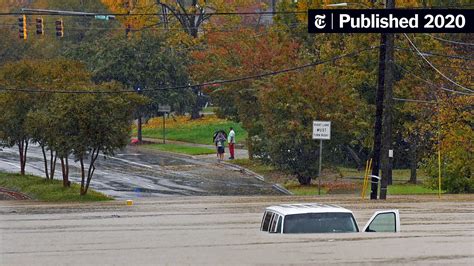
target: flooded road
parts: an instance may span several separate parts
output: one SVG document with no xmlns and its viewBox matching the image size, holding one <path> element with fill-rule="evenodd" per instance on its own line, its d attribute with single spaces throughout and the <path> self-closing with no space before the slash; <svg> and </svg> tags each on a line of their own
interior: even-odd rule
<svg viewBox="0 0 474 266">
<path fill-rule="evenodd" d="M 434 197 L 426 196 L 392 197 L 386 201 L 363 201 L 353 196 L 334 195 L 317 197 L 291 197 L 285 196 L 241 197 L 218 196 L 210 197 L 188 197 L 176 196 L 138 199 L 133 206 L 126 206 L 123 201 L 89 204 L 46 204 L 24 201 L 0 201 L 0 265 L 6 265 L 173 265 L 177 264 L 194 265 L 279 264 L 378 264 L 429 265 L 433 264 L 448 265 L 474 265 L 474 199 L 472 195 Z M 400 210 L 402 231 L 398 233 L 358 233 L 287 235 L 268 234 L 259 231 L 260 219 L 266 206 L 292 202 L 318 202 L 338 204 L 353 211 L 361 228 L 376 210 L 396 208 Z"/>
<path fill-rule="evenodd" d="M 268 184 L 257 179 L 253 176 L 228 167 L 212 159 L 200 160 L 187 156 L 167 153 L 159 153 L 135 146 L 130 146 L 114 155 L 106 158 L 100 156 L 96 164 L 96 169 L 90 187 L 101 192 L 119 199 L 148 197 L 153 196 L 180 195 L 277 195 L 278 191 L 272 188 L 272 184 Z M 37 146 L 29 146 L 26 172 L 40 176 L 44 176 L 44 164 L 41 149 Z M 13 148 L 4 148 L 0 153 L 0 171 L 19 172 L 18 151 Z M 71 168 L 70 173 L 72 182 L 80 183 L 79 163 L 74 162 L 71 158 L 70 163 Z M 61 178 L 60 165 L 57 165 L 55 178 Z"/>
</svg>

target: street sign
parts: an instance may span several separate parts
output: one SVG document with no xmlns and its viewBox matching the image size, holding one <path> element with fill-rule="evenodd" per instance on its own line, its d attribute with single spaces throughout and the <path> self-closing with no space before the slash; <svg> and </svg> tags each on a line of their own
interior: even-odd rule
<svg viewBox="0 0 474 266">
<path fill-rule="evenodd" d="M 158 111 L 159 112 L 169 113 L 171 110 L 171 109 L 170 105 L 165 105 L 159 104 Z"/>
<path fill-rule="evenodd" d="M 331 121 L 313 121 L 313 130 L 312 139 L 326 140 L 330 140 L 331 132 Z"/>
<path fill-rule="evenodd" d="M 95 17 L 94 15 L 95 19 L 100 20 L 105 20 L 114 19 L 114 16 L 102 15 L 95 15 Z"/>
</svg>

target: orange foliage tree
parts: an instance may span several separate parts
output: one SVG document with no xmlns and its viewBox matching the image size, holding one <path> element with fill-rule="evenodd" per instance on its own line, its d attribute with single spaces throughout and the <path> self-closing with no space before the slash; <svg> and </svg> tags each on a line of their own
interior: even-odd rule
<svg viewBox="0 0 474 266">
<path fill-rule="evenodd" d="M 195 61 L 189 69 L 194 79 L 201 82 L 225 80 L 257 74 L 262 74 L 300 64 L 300 45 L 296 42 L 277 32 L 265 31 L 258 31 L 248 28 L 243 28 L 228 32 L 222 32 L 218 31 L 207 34 L 206 44 L 207 50 L 195 51 L 191 54 Z M 253 153 L 252 137 L 258 135 L 261 131 L 260 112 L 258 99 L 259 81 L 254 79 L 224 84 L 218 87 L 212 87 L 205 90 L 211 95 L 213 102 L 219 106 L 218 114 L 242 122 L 249 134 L 247 142 L 251 157 Z"/>
</svg>

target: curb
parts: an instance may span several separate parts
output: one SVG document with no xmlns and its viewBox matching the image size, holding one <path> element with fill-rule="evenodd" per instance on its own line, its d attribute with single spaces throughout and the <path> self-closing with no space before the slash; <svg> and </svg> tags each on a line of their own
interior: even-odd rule
<svg viewBox="0 0 474 266">
<path fill-rule="evenodd" d="M 219 162 L 222 164 L 227 166 L 238 170 L 249 175 L 251 175 L 255 177 L 257 179 L 263 182 L 265 181 L 265 178 L 261 175 L 254 172 L 246 168 L 242 167 L 238 165 L 233 164 L 226 162 Z"/>
<path fill-rule="evenodd" d="M 248 169 L 238 165 L 233 164 L 226 162 L 222 162 L 220 163 L 228 167 L 239 170 L 240 171 L 249 175 L 251 175 L 257 179 L 263 182 L 265 182 L 265 177 L 252 171 Z M 279 184 L 273 184 L 272 187 L 273 188 L 278 191 L 284 194 L 289 195 L 294 195 L 294 194 Z"/>
<path fill-rule="evenodd" d="M 278 184 L 274 184 L 272 187 L 277 190 L 287 195 L 293 195 L 295 194 L 285 188 L 281 185 L 277 183 Z"/>
</svg>

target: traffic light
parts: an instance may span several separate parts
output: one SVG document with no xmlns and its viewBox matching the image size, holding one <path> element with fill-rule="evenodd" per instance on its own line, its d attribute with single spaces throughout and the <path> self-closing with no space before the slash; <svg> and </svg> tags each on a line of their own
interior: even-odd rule
<svg viewBox="0 0 474 266">
<path fill-rule="evenodd" d="M 44 29 L 43 18 L 41 17 L 37 18 L 36 19 L 36 33 L 40 35 L 44 35 Z"/>
<path fill-rule="evenodd" d="M 61 19 L 58 20 L 57 19 L 55 23 L 56 27 L 56 36 L 62 38 L 64 35 L 64 27 L 63 20 Z"/>
<path fill-rule="evenodd" d="M 22 15 L 22 16 L 18 18 L 19 24 L 18 22 L 19 28 L 19 38 L 22 39 L 26 40 L 27 38 L 27 22 L 26 15 Z"/>
</svg>

